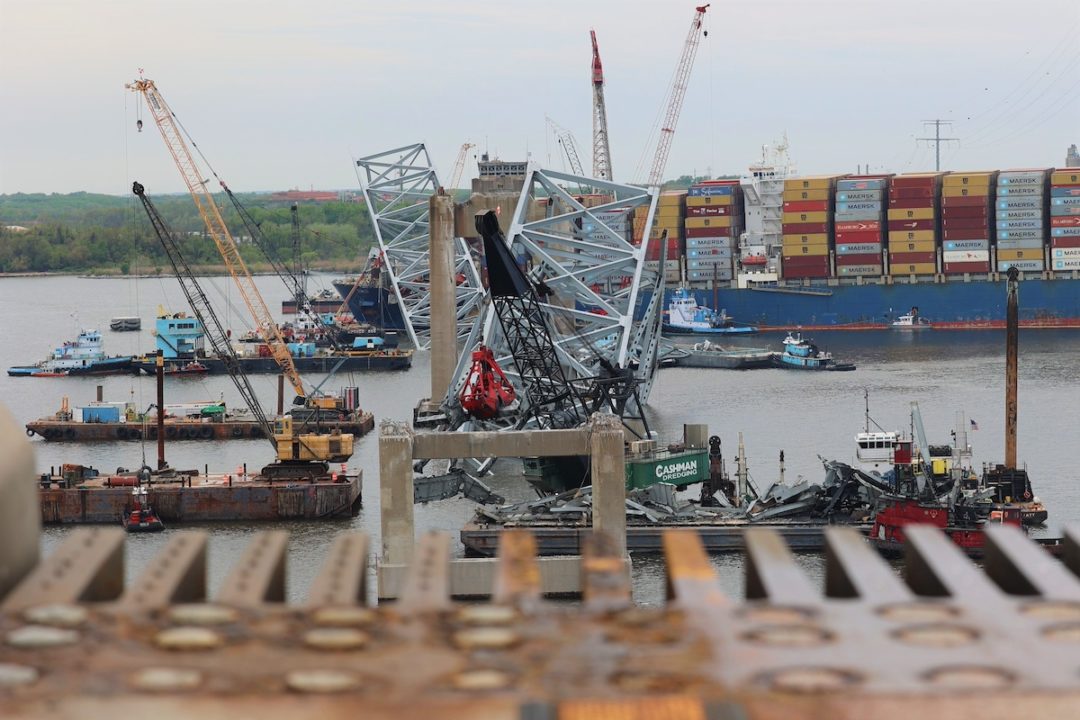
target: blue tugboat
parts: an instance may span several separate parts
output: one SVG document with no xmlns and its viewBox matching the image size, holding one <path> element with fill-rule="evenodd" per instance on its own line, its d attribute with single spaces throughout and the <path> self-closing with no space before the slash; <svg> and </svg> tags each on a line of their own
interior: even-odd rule
<svg viewBox="0 0 1080 720">
<path fill-rule="evenodd" d="M 86 329 L 81 331 L 75 341 L 69 341 L 54 350 L 50 358 L 31 366 L 16 366 L 8 369 L 8 376 L 37 377 L 55 377 L 62 376 L 119 374 L 136 372 L 132 356 L 106 356 L 102 346 L 101 331 Z"/>
<path fill-rule="evenodd" d="M 784 351 L 778 355 L 775 361 L 778 367 L 788 369 L 811 370 L 846 371 L 855 370 L 855 365 L 848 363 L 837 363 L 829 352 L 822 351 L 812 342 L 802 338 L 801 332 L 789 335 L 784 339 Z"/>
<path fill-rule="evenodd" d="M 757 332 L 757 327 L 735 323 L 727 316 L 725 311 L 717 312 L 706 306 L 699 305 L 693 293 L 684 288 L 678 288 L 671 297 L 662 330 L 668 334 L 718 334 L 731 335 L 752 334 Z"/>
</svg>

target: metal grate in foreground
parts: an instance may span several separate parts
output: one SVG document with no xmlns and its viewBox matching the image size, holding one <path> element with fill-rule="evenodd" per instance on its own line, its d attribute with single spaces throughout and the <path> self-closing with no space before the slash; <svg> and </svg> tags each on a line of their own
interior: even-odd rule
<svg viewBox="0 0 1080 720">
<path fill-rule="evenodd" d="M 1062 563 L 1007 527 L 993 529 L 983 570 L 975 567 L 937 530 L 914 529 L 903 580 L 855 533 L 838 528 L 828 531 L 825 588 L 816 587 L 797 566 L 784 542 L 769 530 L 746 533 L 747 599 L 739 602 L 720 592 L 714 570 L 694 533 L 670 531 L 664 537 L 669 602 L 662 608 L 635 607 L 621 562 L 604 538 L 593 538 L 581 565 L 585 600 L 574 607 L 542 599 L 533 538 L 525 531 L 505 534 L 490 603 L 459 605 L 448 598 L 449 540 L 435 533 L 422 537 L 400 602 L 375 608 L 364 606 L 368 540 L 361 534 L 339 534 L 302 606 L 283 605 L 286 534 L 266 531 L 252 541 L 213 601 L 206 602 L 206 535 L 178 531 L 133 587 L 123 587 L 123 534 L 113 529 L 79 529 L 1 602 L 0 627 L 0 716 L 103 717 L 138 711 L 156 718 L 447 718 L 905 718 L 1077 717 L 1080 702 L 1080 533 L 1069 532 Z"/>
</svg>

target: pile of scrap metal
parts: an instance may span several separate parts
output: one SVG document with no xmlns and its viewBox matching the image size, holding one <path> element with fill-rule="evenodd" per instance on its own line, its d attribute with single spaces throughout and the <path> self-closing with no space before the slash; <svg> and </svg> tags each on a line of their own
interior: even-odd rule
<svg viewBox="0 0 1080 720">
<path fill-rule="evenodd" d="M 866 520 L 870 517 L 877 497 L 891 488 L 888 482 L 879 476 L 866 473 L 841 462 L 823 460 L 826 475 L 820 484 L 802 479 L 795 486 L 776 482 L 762 492 L 751 482 L 747 483 L 744 499 L 736 505 L 724 492 L 702 493 L 702 499 L 687 500 L 679 496 L 674 485 L 659 483 L 629 492 L 626 500 L 627 524 L 650 525 L 691 524 L 737 522 L 751 523 L 780 519 L 807 519 L 846 522 Z M 591 485 L 525 502 L 477 508 L 475 521 L 482 525 L 587 525 L 591 518 Z"/>
</svg>

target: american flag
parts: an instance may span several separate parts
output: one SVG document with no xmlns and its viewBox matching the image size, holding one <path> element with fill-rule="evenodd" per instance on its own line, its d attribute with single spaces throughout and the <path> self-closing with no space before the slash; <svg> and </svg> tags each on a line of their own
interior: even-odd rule
<svg viewBox="0 0 1080 720">
<path fill-rule="evenodd" d="M 979 429 L 977 423 L 974 419 L 970 419 L 970 426 L 973 431 L 977 431 Z"/>
</svg>

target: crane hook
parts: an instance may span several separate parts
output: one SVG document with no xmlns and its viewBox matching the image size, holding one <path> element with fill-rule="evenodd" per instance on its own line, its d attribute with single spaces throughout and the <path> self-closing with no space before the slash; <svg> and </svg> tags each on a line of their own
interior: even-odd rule
<svg viewBox="0 0 1080 720">
<path fill-rule="evenodd" d="M 137 131 L 141 133 L 143 127 L 143 123 L 142 119 L 137 119 L 137 124 L 136 122 L 137 130 Z"/>
</svg>

